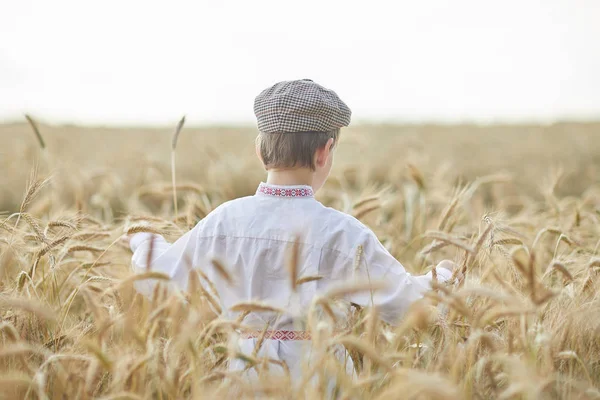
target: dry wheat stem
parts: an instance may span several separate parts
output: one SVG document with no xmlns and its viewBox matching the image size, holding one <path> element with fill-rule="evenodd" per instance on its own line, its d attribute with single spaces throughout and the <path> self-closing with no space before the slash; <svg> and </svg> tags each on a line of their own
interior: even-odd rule
<svg viewBox="0 0 600 400">
<path fill-rule="evenodd" d="M 462 241 L 443 232 L 429 231 L 422 235 L 426 237 L 435 239 L 439 241 L 444 242 L 462 249 L 471 254 L 475 254 L 475 249 L 466 243 Z"/>
<path fill-rule="evenodd" d="M 176 186 L 176 153 L 177 141 L 180 133 L 184 125 L 185 121 L 185 116 L 183 116 L 177 125 L 177 126 L 172 138 L 171 164 L 172 189 L 173 191 L 173 200 L 175 215 L 175 219 L 179 218 L 178 217 L 177 191 Z"/>
<path fill-rule="evenodd" d="M 228 283 L 229 286 L 234 285 L 234 280 L 231 275 L 228 271 L 226 267 L 224 266 L 223 262 L 217 259 L 213 259 L 212 258 L 211 263 L 213 267 L 220 277 Z"/>
<path fill-rule="evenodd" d="M 376 195 L 370 196 L 362 199 L 353 204 L 352 208 L 356 210 L 357 209 L 358 209 L 362 206 L 373 201 L 379 200 L 380 199 L 380 195 L 378 194 Z"/>
<path fill-rule="evenodd" d="M 43 151 L 44 149 L 45 151 L 46 146 L 42 136 L 39 130 L 38 126 L 36 122 L 30 115 L 26 114 L 25 113 L 25 117 L 32 129 L 35 135 L 38 140 L 39 144 Z"/>
<path fill-rule="evenodd" d="M 293 241 L 288 251 L 287 258 L 287 265 L 288 273 L 290 281 L 290 285 L 292 292 L 296 292 L 297 288 L 298 271 L 299 255 L 300 239 L 297 235 Z"/>
<path fill-rule="evenodd" d="M 127 236 L 128 235 L 132 235 L 136 233 L 140 233 L 143 232 L 147 233 L 151 233 L 159 235 L 161 234 L 161 231 L 156 228 L 151 226 L 141 225 L 130 226 L 126 231 Z"/>
<path fill-rule="evenodd" d="M 460 259 L 460 268 L 468 268 L 469 276 L 457 288 L 436 282 L 422 301 L 407 311 L 399 326 L 391 327 L 377 317 L 375 308 L 353 307 L 338 299 L 371 291 L 372 287 L 349 287 L 315 297 L 308 307 L 300 307 L 302 326 L 312 334 L 311 364 L 291 380 L 285 363 L 261 355 L 271 343 L 265 335 L 245 354 L 235 349 L 240 330 L 257 328 L 242 326 L 245 317 L 256 311 L 273 325 L 288 317 L 277 303 L 245 303 L 231 324 L 221 312 L 219 294 L 204 272 L 190 268 L 187 294 L 175 290 L 167 275 L 142 275 L 156 285 L 149 300 L 136 293 L 130 268 L 131 254 L 107 244 L 124 226 L 111 220 L 113 204 L 128 204 L 125 213 L 153 213 L 156 217 L 124 217 L 126 230 L 160 234 L 182 220 L 187 224 L 227 200 L 246 194 L 245 182 L 238 186 L 235 165 L 214 157 L 201 167 L 208 167 L 202 185 L 175 184 L 186 210 L 185 219 L 173 219 L 168 192 L 174 183 L 152 182 L 152 196 L 140 199 L 136 186 L 122 190 L 108 184 L 103 193 L 107 200 L 106 211 L 88 204 L 88 189 L 83 189 L 75 207 L 103 216 L 71 219 L 59 198 L 71 198 L 70 184 L 89 185 L 70 175 L 68 185 L 61 176 L 53 193 L 40 192 L 32 178 L 26 190 L 22 211 L 0 221 L 0 366 L 0 391 L 8 398 L 231 398 L 335 398 L 346 399 L 387 398 L 467 399 L 490 398 L 591 398 L 598 397 L 597 335 L 600 283 L 598 186 L 592 184 L 583 195 L 560 196 L 553 179 L 544 204 L 522 194 L 513 196 L 500 190 L 481 188 L 482 184 L 502 181 L 490 176 L 454 190 L 455 175 L 419 160 L 413 177 L 398 177 L 393 165 L 385 164 L 385 173 L 370 169 L 329 184 L 322 199 L 331 206 L 358 213 L 379 204 L 380 196 L 356 197 L 371 192 L 370 181 L 393 182 L 388 206 L 373 227 L 376 234 L 389 240 L 392 253 L 416 273 L 436 264 L 432 257 Z M 320 275 L 302 275 L 303 263 L 283 265 L 297 293 L 312 292 Z M 346 378 L 344 364 L 332 353 L 341 345 L 347 349 L 354 362 L 358 379 Z M 259 375 L 251 385 L 241 372 L 227 371 L 231 357 L 246 361 L 248 371 Z M 369 260 L 357 249 L 352 270 L 367 282 Z M 488 216 L 481 227 L 478 216 L 487 207 L 499 209 L 506 221 Z M 412 212 L 414 234 L 403 239 L 405 212 Z M 420 187 L 416 196 L 403 198 L 398 192 L 405 186 Z M 237 276 L 223 268 L 224 272 L 210 271 L 224 282 Z M 225 191 L 213 186 L 217 179 L 229 186 Z M 412 210 L 402 207 L 404 201 L 412 201 Z M 439 229 L 430 236 L 421 234 L 429 229 Z M 13 229 L 12 217 L 23 223 Z M 281 369 L 281 375 L 272 374 L 271 368 Z M 67 252 L 87 245 L 88 250 Z"/>
<path fill-rule="evenodd" d="M 319 275 L 306 275 L 308 276 L 303 276 L 297 279 L 296 281 L 296 285 L 302 285 L 302 284 L 314 281 L 323 279 L 323 276 Z"/>
</svg>

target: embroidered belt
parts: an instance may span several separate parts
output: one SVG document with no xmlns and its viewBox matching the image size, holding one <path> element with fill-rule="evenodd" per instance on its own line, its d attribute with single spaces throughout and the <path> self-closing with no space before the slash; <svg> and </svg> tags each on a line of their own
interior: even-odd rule
<svg viewBox="0 0 600 400">
<path fill-rule="evenodd" d="M 265 339 L 269 339 L 285 341 L 302 340 L 311 340 L 311 335 L 309 331 L 302 331 L 280 330 L 267 330 L 265 335 Z M 264 331 L 246 331 L 240 333 L 240 337 L 244 339 L 260 338 L 263 332 Z"/>
</svg>

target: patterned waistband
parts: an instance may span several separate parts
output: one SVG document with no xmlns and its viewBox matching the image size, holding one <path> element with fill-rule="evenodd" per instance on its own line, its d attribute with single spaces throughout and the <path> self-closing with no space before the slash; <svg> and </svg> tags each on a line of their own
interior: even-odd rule
<svg viewBox="0 0 600 400">
<path fill-rule="evenodd" d="M 269 339 L 285 341 L 302 340 L 311 340 L 311 336 L 309 331 L 302 331 L 280 330 L 267 330 L 265 335 L 265 339 Z M 260 338 L 263 332 L 264 331 L 246 331 L 240 333 L 240 337 L 244 339 Z"/>
</svg>

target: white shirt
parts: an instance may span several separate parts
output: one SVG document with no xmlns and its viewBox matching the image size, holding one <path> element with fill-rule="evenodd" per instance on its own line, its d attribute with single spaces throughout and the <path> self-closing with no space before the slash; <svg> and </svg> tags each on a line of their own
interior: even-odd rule
<svg viewBox="0 0 600 400">
<path fill-rule="evenodd" d="M 235 318 L 236 314 L 228 311 L 231 306 L 242 301 L 258 300 L 286 309 L 292 309 L 293 300 L 289 271 L 286 265 L 292 243 L 299 237 L 298 277 L 318 275 L 323 278 L 299 285 L 297 289 L 300 309 L 306 310 L 314 296 L 324 292 L 332 285 L 358 279 L 387 282 L 392 289 L 377 293 L 372 297 L 368 292 L 347 296 L 347 300 L 362 306 L 374 304 L 383 320 L 396 324 L 410 305 L 430 289 L 432 274 L 413 276 L 385 249 L 372 231 L 352 216 L 324 206 L 314 198 L 310 186 L 278 186 L 261 183 L 255 195 L 237 199 L 222 204 L 203 219 L 190 231 L 171 245 L 158 235 L 139 233 L 133 236 L 130 243 L 133 252 L 132 265 L 135 272 L 147 272 L 148 255 L 152 241 L 152 256 L 150 270 L 170 275 L 172 285 L 186 291 L 190 267 L 201 269 L 215 285 L 219 295 L 224 317 Z M 294 329 L 291 315 L 282 317 L 275 321 L 270 314 L 250 313 L 243 323 L 263 330 L 266 321 L 272 323 L 270 329 Z M 293 364 L 298 355 L 292 342 L 283 343 L 274 339 L 265 341 L 268 355 Z M 213 258 L 219 259 L 236 281 L 230 286 L 210 264 Z M 136 282 L 136 289 L 144 295 L 151 296 L 153 280 Z M 450 279 L 451 271 L 439 267 L 436 271 L 440 282 Z M 253 339 L 246 339 L 247 344 L 242 346 L 252 350 Z M 363 249 L 357 266 L 356 261 L 359 245 Z"/>
</svg>

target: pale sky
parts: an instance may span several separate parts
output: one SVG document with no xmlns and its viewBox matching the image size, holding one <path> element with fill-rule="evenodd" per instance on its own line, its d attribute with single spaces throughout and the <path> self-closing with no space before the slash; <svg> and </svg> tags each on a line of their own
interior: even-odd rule
<svg viewBox="0 0 600 400">
<path fill-rule="evenodd" d="M 475 121 L 479 122 L 572 119 L 600 119 L 600 0 L 503 0 L 311 1 L 222 0 L 172 1 L 0 0 L 0 121 L 21 119 L 25 111 L 47 122 L 103 124 L 174 124 L 185 113 L 191 123 L 254 123 L 253 99 L 261 90 L 280 80 L 309 78 L 336 91 L 353 111 L 353 121 Z"/>
</svg>

